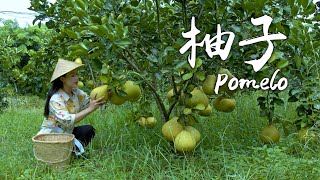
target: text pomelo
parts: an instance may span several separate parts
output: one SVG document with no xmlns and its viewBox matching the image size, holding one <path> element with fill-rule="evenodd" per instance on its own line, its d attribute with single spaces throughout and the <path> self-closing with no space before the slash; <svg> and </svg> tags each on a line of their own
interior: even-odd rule
<svg viewBox="0 0 320 180">
<path fill-rule="evenodd" d="M 277 74 L 280 70 L 279 69 L 275 71 L 271 78 L 272 79 L 267 78 L 261 79 L 263 80 L 259 83 L 261 84 L 257 84 L 255 80 L 241 79 L 239 80 L 235 77 L 231 78 L 228 83 L 228 88 L 232 91 L 240 87 L 240 89 L 243 89 L 245 85 L 248 89 L 251 85 L 254 89 L 258 89 L 260 88 L 263 90 L 267 90 L 269 89 L 274 90 L 278 89 L 279 90 L 285 90 L 288 85 L 288 81 L 287 79 L 283 77 L 279 79 L 277 83 L 275 83 L 275 78 Z M 227 83 L 228 79 L 228 75 L 226 74 L 218 74 L 217 79 L 214 90 L 217 95 L 219 91 L 220 90 L 218 89 L 226 83 Z"/>
</svg>

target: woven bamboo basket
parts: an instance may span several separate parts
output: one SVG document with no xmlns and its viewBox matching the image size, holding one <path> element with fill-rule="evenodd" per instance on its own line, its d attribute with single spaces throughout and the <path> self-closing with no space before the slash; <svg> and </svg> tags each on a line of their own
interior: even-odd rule
<svg viewBox="0 0 320 180">
<path fill-rule="evenodd" d="M 46 163 L 50 166 L 57 168 L 63 167 L 69 164 L 70 164 L 71 154 L 73 150 L 74 144 L 74 138 L 75 138 L 73 134 L 57 133 L 50 133 L 48 134 L 41 134 L 37 135 L 32 138 L 33 144 L 33 150 L 35 158 L 40 161 Z"/>
</svg>

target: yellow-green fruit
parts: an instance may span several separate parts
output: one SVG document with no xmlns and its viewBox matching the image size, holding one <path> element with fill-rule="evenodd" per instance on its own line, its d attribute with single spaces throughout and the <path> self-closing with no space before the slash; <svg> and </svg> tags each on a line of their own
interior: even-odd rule
<svg viewBox="0 0 320 180">
<path fill-rule="evenodd" d="M 234 99 L 222 96 L 220 96 L 216 98 L 213 104 L 215 109 L 218 111 L 223 112 L 231 112 L 235 109 L 236 103 L 236 101 Z"/>
<path fill-rule="evenodd" d="M 80 88 L 80 89 L 84 87 L 84 85 L 82 81 L 78 81 L 78 88 Z"/>
<path fill-rule="evenodd" d="M 183 130 L 177 135 L 174 141 L 174 145 L 176 150 L 180 152 L 186 152 L 191 151 L 195 148 L 196 144 L 196 140 L 194 138 L 191 133 L 185 130 Z"/>
<path fill-rule="evenodd" d="M 140 126 L 144 127 L 146 124 L 146 118 L 144 117 L 142 117 L 137 120 L 137 121 Z"/>
<path fill-rule="evenodd" d="M 189 132 L 190 134 L 191 132 L 191 134 L 194 138 L 196 142 L 196 143 L 200 142 L 201 138 L 201 134 L 200 133 L 197 129 L 192 126 L 187 126 L 183 129 Z"/>
<path fill-rule="evenodd" d="M 192 96 L 191 97 L 186 99 L 186 106 L 190 108 L 196 107 L 196 106 L 200 104 L 204 105 L 205 109 L 208 106 L 209 102 L 208 97 L 201 90 L 197 88 L 194 88 L 194 89 L 191 93 Z"/>
<path fill-rule="evenodd" d="M 214 91 L 216 80 L 216 76 L 214 75 L 208 75 L 203 83 L 202 88 L 204 93 L 208 95 L 213 95 L 215 94 Z"/>
<path fill-rule="evenodd" d="M 146 123 L 147 127 L 151 128 L 155 127 L 155 126 L 157 123 L 157 119 L 154 117 L 147 117 L 146 119 Z"/>
<path fill-rule="evenodd" d="M 304 129 L 299 130 L 298 135 L 297 133 L 298 139 L 299 141 L 303 143 L 307 143 L 309 142 L 314 143 L 320 140 L 319 139 L 319 138 L 314 131 L 309 130 L 308 128 L 304 128 Z"/>
<path fill-rule="evenodd" d="M 175 117 L 165 123 L 162 127 L 162 133 L 165 138 L 169 141 L 174 141 L 174 139 L 183 129 L 183 125 L 182 125 L 177 121 L 178 119 L 178 117 Z"/>
<path fill-rule="evenodd" d="M 81 58 L 78 58 L 74 61 L 77 63 L 82 64 L 82 62 Z"/>
<path fill-rule="evenodd" d="M 127 95 L 125 97 L 127 100 L 132 101 L 137 101 L 139 98 L 141 94 L 141 90 L 139 86 L 133 83 L 135 82 L 131 81 L 126 81 L 124 85 L 123 84 L 122 89 Z"/>
<path fill-rule="evenodd" d="M 199 115 L 204 116 L 209 116 L 212 112 L 212 107 L 209 103 L 207 107 L 207 108 L 199 112 Z"/>
<path fill-rule="evenodd" d="M 259 138 L 260 136 L 260 140 L 265 144 L 269 144 L 278 142 L 280 138 L 280 133 L 277 128 L 272 125 L 267 125 L 269 126 L 264 127 L 261 132 Z"/>
<path fill-rule="evenodd" d="M 123 104 L 126 100 L 125 97 L 120 96 L 115 90 L 116 89 L 112 89 L 111 92 L 111 98 L 110 96 L 109 100 L 112 104 L 119 105 Z"/>
<path fill-rule="evenodd" d="M 225 92 L 230 95 L 234 94 L 237 90 L 238 89 L 236 89 L 232 91 L 229 89 L 228 84 L 229 82 L 234 76 L 228 69 L 222 68 L 220 70 L 219 68 L 218 74 L 227 74 L 227 82 L 223 85 L 220 87 L 219 88 L 219 93 L 224 92 Z M 220 77 L 222 78 L 225 76 Z"/>
<path fill-rule="evenodd" d="M 171 102 L 173 101 L 174 92 L 173 87 L 169 92 L 168 90 L 167 97 L 168 101 Z M 181 98 L 183 95 L 183 91 L 180 96 Z M 179 91 L 179 87 L 177 87 L 177 91 Z"/>
<path fill-rule="evenodd" d="M 94 86 L 94 82 L 92 80 L 88 80 L 90 81 L 87 81 L 87 85 L 88 87 L 93 88 Z"/>
<path fill-rule="evenodd" d="M 100 86 L 92 90 L 90 94 L 91 99 L 98 99 L 103 96 L 104 96 L 103 100 L 101 101 L 107 101 L 109 97 L 108 96 L 108 85 L 104 85 Z M 95 96 L 96 94 L 96 98 Z"/>
<path fill-rule="evenodd" d="M 72 25 L 74 25 L 78 24 L 79 20 L 80 19 L 76 16 L 73 16 L 70 21 L 71 26 Z"/>
</svg>

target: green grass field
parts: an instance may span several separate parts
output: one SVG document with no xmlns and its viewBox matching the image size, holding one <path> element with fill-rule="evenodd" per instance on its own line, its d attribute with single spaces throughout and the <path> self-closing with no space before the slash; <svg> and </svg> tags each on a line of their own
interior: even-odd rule
<svg viewBox="0 0 320 180">
<path fill-rule="evenodd" d="M 121 106 L 116 106 L 108 104 L 104 114 L 99 110 L 88 116 L 81 124 L 92 124 L 96 129 L 96 137 L 86 151 L 87 158 L 79 159 L 72 159 L 71 165 L 60 171 L 54 170 L 36 160 L 33 155 L 31 139 L 38 131 L 43 119 L 42 114 L 44 101 L 36 97 L 20 97 L 11 99 L 9 107 L 0 114 L 0 179 L 278 179 L 319 179 L 320 167 L 320 152 L 318 146 L 307 144 L 301 144 L 295 140 L 295 129 L 291 126 L 285 134 L 281 124 L 276 124 L 282 135 L 280 142 L 274 145 L 262 145 L 258 138 L 261 128 L 267 124 L 267 119 L 260 118 L 255 94 L 236 96 L 237 108 L 231 113 L 220 113 L 216 111 L 208 118 L 199 118 L 199 122 L 196 126 L 201 133 L 202 139 L 194 152 L 184 155 L 174 153 L 172 146 L 161 135 L 161 122 L 154 129 L 142 128 L 132 122 L 131 110 L 133 105 L 128 103 Z M 276 111 L 287 120 L 292 122 L 295 117 L 294 105 L 288 104 L 287 108 L 279 107 Z M 154 105 L 151 109 L 159 120 L 159 113 Z"/>
</svg>

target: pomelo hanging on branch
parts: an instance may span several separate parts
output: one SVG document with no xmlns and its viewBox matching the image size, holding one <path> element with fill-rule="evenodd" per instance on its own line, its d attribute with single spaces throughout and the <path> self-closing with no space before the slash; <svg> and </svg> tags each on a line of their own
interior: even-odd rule
<svg viewBox="0 0 320 180">
<path fill-rule="evenodd" d="M 109 98 L 109 96 L 108 85 L 104 85 L 100 86 L 92 90 L 90 94 L 91 99 L 98 99 L 103 96 L 103 98 L 104 96 L 103 101 L 107 101 Z"/>
<path fill-rule="evenodd" d="M 174 141 L 174 145 L 176 150 L 180 152 L 186 152 L 191 151 L 195 148 L 196 144 L 197 144 L 195 139 L 190 132 L 186 130 L 182 130 L 176 137 Z"/>
<path fill-rule="evenodd" d="M 214 75 L 208 75 L 204 81 L 202 85 L 203 92 L 208 95 L 213 95 L 215 94 L 214 91 L 216 80 L 216 76 Z"/>
<path fill-rule="evenodd" d="M 177 121 L 178 119 L 178 117 L 173 117 L 173 118 L 166 122 L 162 127 L 162 133 L 165 138 L 169 141 L 171 141 L 173 142 L 175 137 L 182 131 L 184 127 Z"/>
<path fill-rule="evenodd" d="M 223 112 L 231 112 L 235 109 L 236 103 L 236 102 L 233 98 L 229 98 L 224 96 L 219 96 L 214 100 L 213 104 L 214 108 L 218 111 Z"/>
<path fill-rule="evenodd" d="M 185 126 L 184 130 L 188 131 L 190 134 L 191 132 L 191 134 L 194 138 L 197 144 L 198 143 L 199 143 L 201 139 L 201 134 L 200 133 L 197 129 L 192 126 Z"/>
<path fill-rule="evenodd" d="M 112 104 L 118 105 L 122 105 L 126 100 L 127 99 L 123 96 L 119 96 L 121 95 L 118 93 L 116 88 L 112 88 L 110 91 L 111 95 L 110 99 L 109 99 Z"/>
<path fill-rule="evenodd" d="M 207 108 L 199 112 L 199 115 L 204 116 L 210 116 L 212 112 L 212 107 L 209 103 L 207 107 Z"/>
<path fill-rule="evenodd" d="M 200 88 L 197 87 L 193 89 L 190 94 L 191 94 L 191 97 L 187 98 L 186 99 L 186 107 L 192 108 L 196 108 L 200 110 L 204 110 L 208 106 L 209 102 L 208 97 L 206 95 Z"/>
<path fill-rule="evenodd" d="M 178 96 L 174 94 L 174 90 L 172 87 L 172 89 L 168 91 L 167 96 L 167 98 L 169 102 L 173 102 L 175 96 Z M 179 98 L 183 98 L 184 97 L 184 93 L 182 92 L 181 91 Z M 179 93 L 180 87 L 177 87 L 177 93 Z"/>
<path fill-rule="evenodd" d="M 82 81 L 78 81 L 78 88 L 80 88 L 80 89 L 84 87 L 84 83 Z"/>
<path fill-rule="evenodd" d="M 132 81 L 129 80 L 125 82 L 126 83 L 122 85 L 121 90 L 124 91 L 127 95 L 125 96 L 126 100 L 131 101 L 131 102 L 139 100 L 141 94 L 141 90 L 139 86 L 139 85 L 136 84 Z"/>
<path fill-rule="evenodd" d="M 220 68 L 217 73 L 218 73 L 218 77 L 220 75 L 226 74 L 227 76 L 227 82 L 224 83 L 219 89 L 219 93 L 225 92 L 229 95 L 231 96 L 232 95 L 238 90 L 238 88 L 234 90 L 230 90 L 228 86 L 229 81 L 233 78 L 235 77 L 228 69 L 224 68 Z M 216 83 L 215 86 L 217 85 Z"/>
</svg>

